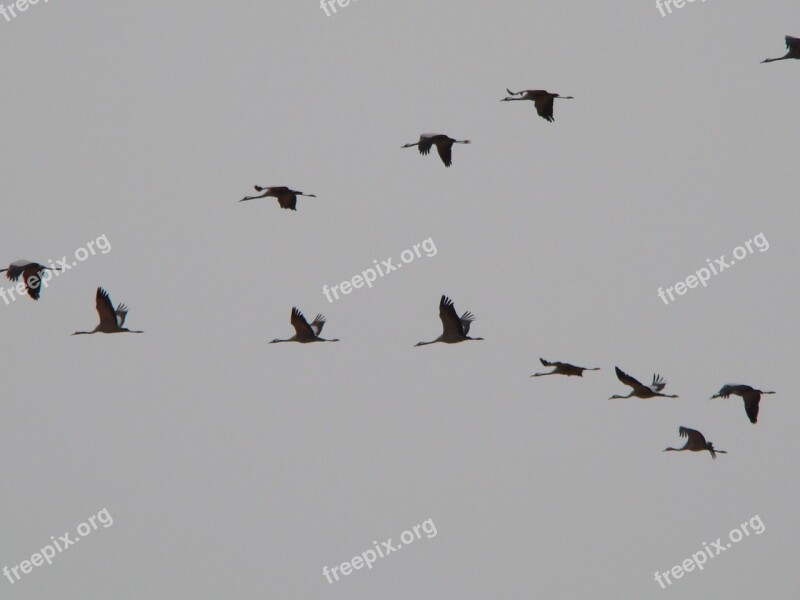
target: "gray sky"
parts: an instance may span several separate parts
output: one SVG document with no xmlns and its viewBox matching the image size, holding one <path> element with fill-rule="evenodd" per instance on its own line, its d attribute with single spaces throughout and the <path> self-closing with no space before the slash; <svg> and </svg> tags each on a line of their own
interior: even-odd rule
<svg viewBox="0 0 800 600">
<path fill-rule="evenodd" d="M 36 304 L 25 298 L 0 307 L 4 372 L 0 566 L 14 566 L 105 507 L 115 520 L 15 583 L 1 579 L 2 598 L 348 598 L 786 598 L 797 586 L 797 381 L 797 216 L 800 62 L 758 63 L 784 54 L 783 35 L 800 35 L 800 5 L 789 0 L 693 2 L 663 18 L 653 2 L 489 2 L 357 0 L 328 18 L 316 2 L 53 2 L 0 21 L 3 141 L 1 261 L 59 259 L 105 234 L 112 247 L 56 277 Z M 331 304 L 320 291 L 431 237 L 439 251 Z M 438 533 L 329 585 L 321 572 L 431 518 Z M 666 306 L 656 294 L 761 232 L 771 245 Z M 756 515 L 766 527 L 662 591 L 653 578 Z M 439 335 L 438 300 L 443 293 L 478 317 L 470 333 L 487 341 L 412 348 Z M 131 307 L 127 325 L 146 334 L 69 337 L 97 324 L 93 298 L 98 285 Z M 342 338 L 339 344 L 267 345 L 274 338 L 291 336 L 291 306 L 329 318 L 323 336 Z M 614 364 L 643 381 L 660 372 L 678 400 L 606 400 L 627 390 L 613 375 Z M 430 130 L 473 142 L 454 149 L 453 168 L 399 147 Z M 758 425 L 749 424 L 740 399 L 707 400 L 723 383 L 747 383 L 779 394 L 763 398 Z M 531 103 L 499 103 L 506 89 L 545 89 L 577 98 L 556 103 L 554 124 L 538 118 Z M 238 204 L 253 184 L 292 186 L 320 197 L 300 199 L 297 213 L 280 209 L 274 199 Z M 541 357 L 603 368 L 582 378 L 529 378 Z M 678 426 L 696 427 L 728 455 L 660 452 L 681 444 Z"/>
</svg>

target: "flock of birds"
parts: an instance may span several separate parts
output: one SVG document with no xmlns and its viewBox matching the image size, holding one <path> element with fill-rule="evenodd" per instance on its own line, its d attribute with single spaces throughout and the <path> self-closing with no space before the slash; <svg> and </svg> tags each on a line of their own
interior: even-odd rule
<svg viewBox="0 0 800 600">
<path fill-rule="evenodd" d="M 469 337 L 470 326 L 476 319 L 469 310 L 459 316 L 451 299 L 443 294 L 439 304 L 439 315 L 442 325 L 442 333 L 435 340 L 418 342 L 416 347 L 439 343 L 453 344 L 468 341 L 481 341 L 482 337 Z M 92 331 L 77 331 L 71 335 L 88 335 L 98 333 L 144 333 L 124 327 L 128 311 L 126 304 L 120 304 L 115 308 L 107 291 L 98 286 L 96 293 L 96 308 L 100 322 Z M 21 279 L 28 295 L 34 300 L 39 300 L 44 271 L 57 269 L 26 260 L 17 260 L 2 270 L 10 281 L 17 282 Z M 296 334 L 288 339 L 274 339 L 271 343 L 294 342 L 301 343 L 324 342 L 338 342 L 340 339 L 324 339 L 320 335 L 327 320 L 319 313 L 310 324 L 298 308 L 292 307 L 290 322 Z M 632 389 L 627 396 L 613 395 L 608 399 L 649 398 L 678 398 L 663 392 L 667 382 L 656 373 L 650 385 L 645 385 L 615 366 L 616 375 L 620 382 Z M 405 144 L 402 148 L 416 147 L 422 156 L 428 155 L 434 145 L 445 167 L 452 166 L 452 149 L 454 144 L 471 144 L 470 140 L 458 140 L 444 134 L 427 133 L 421 135 L 417 142 Z M 549 122 L 554 122 L 554 104 L 556 99 L 575 99 L 571 96 L 563 96 L 543 90 L 526 90 L 515 92 L 507 89 L 508 96 L 500 101 L 532 101 L 539 116 Z M 750 423 L 757 423 L 761 394 L 774 394 L 774 391 L 762 391 L 743 384 L 726 384 L 712 398 L 729 398 L 732 394 L 741 397 Z M 257 196 L 245 196 L 240 202 L 270 197 L 275 198 L 282 209 L 296 210 L 298 196 L 317 198 L 315 194 L 308 194 L 283 186 L 264 187 L 255 185 Z M 726 451 L 716 449 L 699 431 L 681 426 L 678 434 L 687 440 L 682 448 L 668 448 L 663 451 L 708 451 L 713 458 Z M 531 377 L 557 375 L 582 377 L 584 372 L 600 369 L 582 367 L 564 362 L 553 362 L 540 358 L 541 364 L 554 370 L 542 373 L 534 373 Z M 800 38 L 785 36 L 787 54 L 781 57 L 764 59 L 762 64 L 789 59 L 800 59 Z"/>
</svg>

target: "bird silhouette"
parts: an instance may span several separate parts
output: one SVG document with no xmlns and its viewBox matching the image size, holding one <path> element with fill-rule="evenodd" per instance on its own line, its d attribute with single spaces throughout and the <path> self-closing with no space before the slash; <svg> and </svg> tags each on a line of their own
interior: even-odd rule
<svg viewBox="0 0 800 600">
<path fill-rule="evenodd" d="M 448 169 L 452 163 L 452 150 L 453 144 L 470 144 L 471 140 L 456 140 L 446 135 L 442 134 L 427 133 L 420 135 L 419 142 L 405 144 L 401 148 L 407 148 L 417 146 L 421 155 L 428 155 L 434 144 L 442 161 Z"/>
<path fill-rule="evenodd" d="M 681 426 L 679 432 L 680 437 L 687 438 L 685 445 L 680 448 L 667 447 L 663 451 L 709 451 L 714 460 L 716 457 L 716 453 L 727 453 L 727 451 L 715 449 L 712 443 L 706 441 L 702 433 L 696 430 Z"/>
<path fill-rule="evenodd" d="M 123 327 L 128 313 L 128 309 L 126 305 L 120 303 L 115 310 L 109 295 L 103 288 L 98 287 L 96 294 L 96 308 L 101 321 L 93 331 L 77 331 L 71 335 L 102 333 L 106 334 L 127 332 L 132 333 L 143 333 L 143 331 L 130 330 L 130 329 Z"/>
<path fill-rule="evenodd" d="M 655 374 L 651 385 L 647 386 L 643 384 L 617 367 L 614 368 L 619 381 L 632 388 L 631 393 L 627 396 L 612 395 L 609 399 L 619 399 L 635 397 L 646 399 L 656 397 L 678 398 L 678 395 L 668 395 L 661 392 L 666 385 L 666 381 L 657 374 Z"/>
<path fill-rule="evenodd" d="M 726 384 L 721 388 L 719 392 L 711 397 L 711 399 L 720 398 L 727 398 L 731 395 L 739 395 L 743 400 L 746 413 L 751 423 L 756 424 L 759 411 L 759 405 L 762 394 L 775 394 L 775 391 L 763 391 L 755 389 L 748 385 L 736 384 Z"/>
<path fill-rule="evenodd" d="M 293 306 L 290 321 L 295 330 L 295 335 L 287 339 L 274 339 L 269 343 L 296 342 L 300 343 L 323 342 L 337 342 L 341 340 L 337 339 L 324 339 L 319 336 L 326 321 L 323 315 L 318 314 L 313 322 L 309 324 L 299 309 Z"/>
<path fill-rule="evenodd" d="M 516 101 L 529 100 L 533 102 L 539 116 L 551 123 L 554 121 L 553 111 L 554 107 L 554 101 L 556 98 L 565 99 L 575 99 L 571 96 L 561 96 L 556 93 L 551 93 L 544 90 L 525 90 L 518 92 L 513 92 L 507 89 L 509 96 L 500 101 Z"/>
</svg>

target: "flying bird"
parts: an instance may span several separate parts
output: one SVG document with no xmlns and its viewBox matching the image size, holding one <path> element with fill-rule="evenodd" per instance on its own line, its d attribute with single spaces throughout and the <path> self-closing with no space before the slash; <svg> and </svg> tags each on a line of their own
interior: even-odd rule
<svg viewBox="0 0 800 600">
<path fill-rule="evenodd" d="M 619 380 L 624 384 L 632 388 L 631 392 L 628 396 L 613 395 L 608 399 L 621 399 L 635 397 L 643 399 L 658 397 L 677 398 L 677 395 L 668 395 L 661 392 L 666 385 L 666 381 L 659 375 L 655 373 L 651 386 L 646 386 L 634 378 L 622 371 L 619 367 L 615 367 L 616 374 Z"/>
<path fill-rule="evenodd" d="M 406 144 L 401 148 L 407 148 L 417 146 L 421 155 L 428 155 L 433 145 L 436 145 L 438 153 L 446 167 L 450 167 L 452 163 L 452 148 L 454 143 L 463 144 L 470 144 L 471 140 L 456 140 L 444 134 L 438 134 L 429 133 L 420 135 L 419 142 Z"/>
<path fill-rule="evenodd" d="M 284 186 L 268 187 L 262 187 L 255 184 L 254 189 L 258 192 L 263 192 L 263 194 L 256 196 L 246 196 L 240 200 L 240 202 L 268 197 L 273 197 L 277 199 L 281 208 L 296 211 L 297 196 L 313 197 L 316 198 L 315 194 L 306 194 L 302 192 L 294 190 Z"/>
<path fill-rule="evenodd" d="M 318 314 L 313 322 L 309 324 L 300 310 L 293 306 L 290 321 L 295 330 L 295 335 L 288 339 L 274 339 L 270 343 L 293 342 L 305 343 L 316 342 L 337 342 L 341 340 L 337 339 L 324 339 L 319 336 L 326 321 L 323 315 Z"/>
<path fill-rule="evenodd" d="M 553 114 L 554 102 L 555 98 L 566 99 L 575 99 L 571 96 L 561 96 L 556 93 L 551 93 L 544 90 L 525 90 L 518 92 L 513 92 L 507 89 L 509 96 L 500 101 L 509 101 L 530 100 L 534 102 L 538 115 L 549 122 L 553 122 L 554 118 Z"/>
<path fill-rule="evenodd" d="M 590 370 L 588 371 L 601 370 L 598 368 L 588 368 L 576 366 L 569 363 L 559 362 L 557 361 L 553 362 L 540 358 L 542 365 L 546 367 L 554 367 L 553 371 L 541 373 L 536 373 L 530 376 L 535 377 L 550 375 L 556 375 L 575 376 L 582 377 L 584 371 Z"/>
<path fill-rule="evenodd" d="M 766 63 L 788 59 L 800 59 L 800 38 L 786 36 L 785 40 L 788 51 L 785 56 L 777 58 L 769 58 L 762 61 L 762 63 Z"/>
<path fill-rule="evenodd" d="M 703 451 L 708 450 L 712 456 L 712 460 L 716 458 L 716 453 L 727 453 L 727 451 L 715 449 L 712 443 L 706 441 L 702 433 L 696 430 L 680 426 L 679 431 L 680 437 L 688 439 L 682 448 L 675 448 L 669 447 L 664 449 L 664 451 Z"/>
<path fill-rule="evenodd" d="M 751 423 L 756 424 L 759 410 L 759 405 L 762 394 L 775 394 L 775 391 L 763 391 L 755 389 L 748 385 L 743 385 L 727 384 L 722 387 L 719 392 L 711 397 L 712 399 L 717 398 L 727 398 L 731 395 L 737 395 L 743 398 L 746 413 Z"/>
<path fill-rule="evenodd" d="M 439 314 L 443 329 L 443 333 L 437 338 L 429 342 L 420 341 L 416 346 L 423 346 L 439 342 L 451 344 L 461 342 L 468 340 L 484 340 L 480 337 L 472 337 L 468 336 L 471 323 L 475 320 L 474 315 L 468 311 L 464 312 L 461 317 L 458 316 L 452 300 L 444 295 L 440 299 Z"/>
<path fill-rule="evenodd" d="M 76 331 L 73 335 L 101 333 L 107 334 L 124 332 L 137 333 L 144 333 L 141 331 L 131 330 L 123 326 L 125 322 L 128 312 L 128 307 L 121 303 L 114 309 L 113 305 L 108 293 L 102 288 L 98 287 L 96 294 L 96 307 L 100 320 L 100 322 L 93 331 Z"/>
<path fill-rule="evenodd" d="M 47 267 L 38 263 L 25 260 L 17 260 L 9 265 L 7 269 L 0 269 L 0 272 L 5 272 L 8 279 L 15 282 L 19 280 L 21 275 L 28 295 L 34 300 L 39 300 L 41 289 L 41 281 L 42 273 L 46 270 L 61 271 L 51 267 Z"/>
</svg>

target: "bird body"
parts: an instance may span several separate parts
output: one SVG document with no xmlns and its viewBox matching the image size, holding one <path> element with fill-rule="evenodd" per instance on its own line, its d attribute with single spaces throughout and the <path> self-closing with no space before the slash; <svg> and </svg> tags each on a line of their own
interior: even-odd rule
<svg viewBox="0 0 800 600">
<path fill-rule="evenodd" d="M 584 371 L 588 371 L 601 370 L 598 368 L 588 368 L 576 366 L 569 363 L 559 362 L 557 361 L 553 362 L 540 358 L 542 365 L 546 367 L 554 367 L 553 371 L 542 373 L 536 373 L 530 376 L 535 377 L 550 375 L 556 375 L 575 376 L 582 377 Z"/>
<path fill-rule="evenodd" d="M 285 186 L 263 187 L 256 185 L 253 188 L 258 192 L 264 192 L 259 196 L 246 196 L 239 202 L 269 197 L 273 197 L 277 199 L 281 208 L 296 211 L 297 196 L 313 197 L 316 198 L 315 194 L 306 194 L 302 192 L 291 189 Z"/>
<path fill-rule="evenodd" d="M 17 260 L 10 264 L 8 268 L 4 269 L 0 269 L 0 272 L 5 272 L 8 279 L 15 282 L 21 277 L 29 296 L 34 300 L 39 300 L 41 289 L 41 276 L 44 270 L 48 270 L 59 271 L 59 270 L 51 267 L 47 267 L 38 263 L 26 260 Z"/>
<path fill-rule="evenodd" d="M 302 343 L 321 342 L 337 342 L 341 340 L 337 339 L 324 339 L 319 337 L 324 325 L 326 321 L 323 315 L 318 314 L 313 322 L 309 324 L 299 309 L 293 306 L 290 321 L 295 330 L 295 335 L 288 339 L 274 339 L 271 343 L 294 342 Z"/>
<path fill-rule="evenodd" d="M 422 341 L 416 344 L 416 346 L 423 346 L 439 342 L 450 344 L 457 343 L 469 340 L 483 340 L 483 338 L 477 337 L 473 338 L 468 335 L 471 323 L 475 320 L 474 314 L 466 310 L 460 318 L 451 299 L 444 295 L 440 298 L 439 313 L 443 328 L 442 334 L 434 340 L 427 342 Z"/>
<path fill-rule="evenodd" d="M 98 287 L 96 294 L 96 308 L 101 321 L 93 331 L 78 331 L 71 335 L 102 333 L 106 334 L 127 332 L 134 333 L 143 333 L 143 331 L 130 330 L 123 326 L 125 322 L 128 312 L 128 307 L 124 304 L 120 303 L 115 310 L 109 295 L 103 288 Z"/>
<path fill-rule="evenodd" d="M 631 387 L 633 391 L 627 396 L 612 395 L 609 399 L 621 399 L 635 397 L 643 399 L 658 397 L 677 398 L 677 395 L 668 395 L 661 392 L 666 385 L 666 381 L 659 375 L 655 374 L 651 385 L 647 386 L 643 384 L 617 367 L 615 367 L 615 371 L 618 378 L 622 383 Z"/>
<path fill-rule="evenodd" d="M 513 101 L 528 100 L 533 101 L 538 115 L 549 122 L 553 122 L 554 118 L 553 114 L 554 102 L 555 98 L 566 99 L 575 99 L 571 96 L 562 96 L 556 93 L 551 93 L 544 90 L 525 90 L 518 92 L 513 92 L 507 89 L 509 96 L 500 101 Z"/>
<path fill-rule="evenodd" d="M 418 142 L 405 144 L 402 148 L 407 148 L 417 146 L 421 155 L 428 155 L 433 145 L 435 145 L 438 153 L 445 166 L 449 168 L 452 163 L 452 150 L 453 144 L 470 144 L 471 140 L 456 140 L 444 134 L 428 133 L 421 134 Z"/>
<path fill-rule="evenodd" d="M 788 59 L 800 59 L 800 38 L 786 36 L 785 40 L 788 51 L 785 56 L 776 58 L 769 58 L 762 61 L 762 63 L 766 63 Z"/>
<path fill-rule="evenodd" d="M 717 398 L 727 398 L 731 395 L 739 395 L 743 400 L 746 413 L 751 423 L 756 424 L 759 410 L 759 405 L 762 394 L 775 394 L 775 391 L 763 391 L 755 389 L 748 385 L 738 384 L 726 384 L 721 388 L 719 392 L 711 397 L 712 399 Z"/>
<path fill-rule="evenodd" d="M 706 441 L 702 433 L 696 430 L 681 426 L 679 432 L 680 437 L 688 439 L 682 448 L 675 448 L 669 447 L 664 449 L 664 451 L 709 451 L 714 460 L 716 457 L 716 453 L 727 453 L 727 451 L 715 449 L 712 443 Z"/>
</svg>

